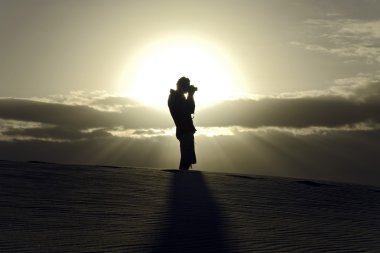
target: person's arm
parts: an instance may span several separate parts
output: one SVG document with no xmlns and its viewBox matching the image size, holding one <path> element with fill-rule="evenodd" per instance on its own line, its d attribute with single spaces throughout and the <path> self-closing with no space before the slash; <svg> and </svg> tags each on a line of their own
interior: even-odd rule
<svg viewBox="0 0 380 253">
<path fill-rule="evenodd" d="M 186 105 L 187 109 L 190 114 L 193 114 L 195 110 L 195 105 L 194 96 L 193 98 L 194 93 L 189 93 L 187 98 L 187 102 Z"/>
</svg>

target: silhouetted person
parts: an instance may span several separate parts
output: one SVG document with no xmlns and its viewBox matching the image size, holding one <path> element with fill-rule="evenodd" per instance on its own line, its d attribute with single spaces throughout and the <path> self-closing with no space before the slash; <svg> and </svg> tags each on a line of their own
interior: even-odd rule
<svg viewBox="0 0 380 253">
<path fill-rule="evenodd" d="M 170 94 L 168 100 L 168 105 L 173 119 L 176 126 L 176 136 L 180 143 L 180 147 L 181 157 L 179 168 L 181 170 L 188 170 L 191 166 L 191 165 L 196 163 L 196 158 L 194 144 L 194 133 L 196 132 L 191 115 L 195 112 L 195 104 L 193 96 L 197 88 L 190 84 L 190 79 L 185 77 L 181 77 L 177 82 L 177 90 L 170 89 Z M 186 98 L 185 93 L 189 93 Z"/>
</svg>

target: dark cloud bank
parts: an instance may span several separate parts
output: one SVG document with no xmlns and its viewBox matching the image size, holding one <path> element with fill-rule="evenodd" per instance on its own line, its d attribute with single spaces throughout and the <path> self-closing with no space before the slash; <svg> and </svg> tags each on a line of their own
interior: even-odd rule
<svg viewBox="0 0 380 253">
<path fill-rule="evenodd" d="M 363 101 L 330 96 L 322 96 L 320 97 L 290 98 L 269 98 L 258 100 L 247 99 L 227 101 L 209 108 L 204 109 L 197 112 L 195 120 L 198 126 L 211 127 L 217 127 L 240 126 L 249 128 L 266 127 L 280 127 L 301 128 L 317 126 L 326 127 L 337 127 L 365 122 L 380 123 L 380 99 L 373 98 Z M 121 127 L 125 129 L 168 128 L 173 126 L 170 115 L 166 112 L 142 106 L 132 106 L 123 108 L 119 111 L 101 111 L 85 105 L 69 105 L 41 102 L 19 99 L 0 99 L 0 118 L 4 119 L 31 122 L 37 122 L 65 129 L 74 129 L 81 130 L 97 128 L 110 129 Z"/>
<path fill-rule="evenodd" d="M 349 98 L 330 95 L 295 98 L 269 98 L 258 100 L 243 100 L 229 101 L 199 111 L 195 116 L 196 125 L 206 127 L 226 127 L 231 126 L 244 127 L 245 131 L 238 131 L 232 136 L 197 137 L 196 142 L 200 169 L 205 170 L 314 178 L 380 185 L 380 157 L 377 152 L 380 148 L 380 95 L 372 90 L 371 95 L 360 99 L 354 96 Z M 176 167 L 179 157 L 177 140 L 172 136 L 156 136 L 149 138 L 134 138 L 140 134 L 154 132 L 148 129 L 161 129 L 173 127 L 169 113 L 138 105 L 121 107 L 114 111 L 103 111 L 93 108 L 94 104 L 88 105 L 70 105 L 32 101 L 24 99 L 0 99 L 0 120 L 17 123 L 1 126 L 0 159 L 21 160 L 39 160 L 68 163 L 86 163 L 131 166 L 171 168 Z M 302 134 L 297 134 L 281 129 L 305 129 L 321 127 L 325 130 Z M 135 137 L 128 136 L 120 137 L 112 135 L 113 130 L 125 131 L 129 129 L 134 131 Z M 100 102 L 108 108 L 112 108 L 119 99 L 105 99 Z M 38 126 L 22 126 L 22 122 L 37 122 Z"/>
<path fill-rule="evenodd" d="M 270 126 L 277 127 L 283 127 L 302 128 L 315 126 L 330 127 L 335 127 L 363 122 L 380 122 L 380 105 L 379 101 L 363 102 L 355 102 L 342 98 L 322 97 L 320 98 L 275 99 L 266 99 L 258 101 L 246 100 L 242 100 L 226 102 L 222 104 L 199 113 L 199 122 L 205 126 L 231 126 L 236 125 L 253 128 L 258 127 L 266 127 Z"/>
<path fill-rule="evenodd" d="M 81 130 L 93 128 L 111 128 L 119 126 L 126 128 L 163 128 L 171 126 L 166 118 L 162 116 L 163 114 L 149 108 L 140 106 L 130 107 L 126 107 L 120 112 L 105 111 L 97 110 L 89 106 L 81 105 L 70 105 L 33 101 L 22 99 L 0 99 L 0 118 L 5 119 L 23 121 L 36 122 L 68 128 Z M 107 103 L 106 99 L 103 103 Z"/>
</svg>

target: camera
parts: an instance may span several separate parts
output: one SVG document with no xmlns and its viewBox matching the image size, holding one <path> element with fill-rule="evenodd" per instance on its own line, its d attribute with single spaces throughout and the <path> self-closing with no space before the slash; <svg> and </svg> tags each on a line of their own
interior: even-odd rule
<svg viewBox="0 0 380 253">
<path fill-rule="evenodd" d="M 188 92 L 193 92 L 193 93 L 199 89 L 193 85 L 190 85 L 188 89 Z"/>
</svg>

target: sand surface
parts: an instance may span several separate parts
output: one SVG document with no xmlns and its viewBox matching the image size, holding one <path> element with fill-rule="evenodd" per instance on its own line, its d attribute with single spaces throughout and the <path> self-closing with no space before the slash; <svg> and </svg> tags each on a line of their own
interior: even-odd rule
<svg viewBox="0 0 380 253">
<path fill-rule="evenodd" d="M 199 172 L 200 171 L 181 172 L 169 170 L 70 165 L 0 161 L 0 252 L 380 252 L 380 187 L 365 186 L 294 179 Z"/>
</svg>

